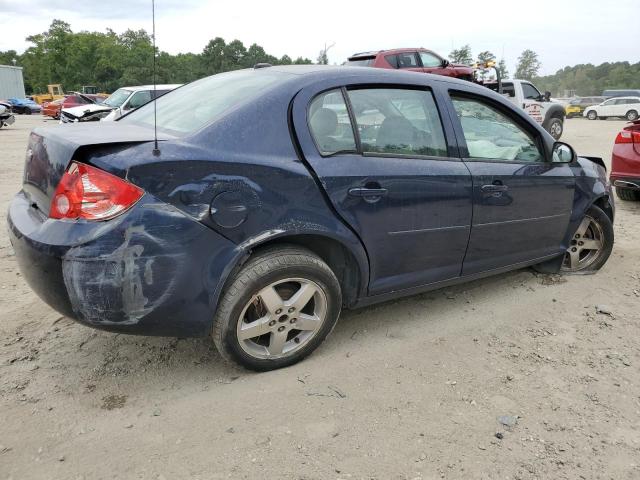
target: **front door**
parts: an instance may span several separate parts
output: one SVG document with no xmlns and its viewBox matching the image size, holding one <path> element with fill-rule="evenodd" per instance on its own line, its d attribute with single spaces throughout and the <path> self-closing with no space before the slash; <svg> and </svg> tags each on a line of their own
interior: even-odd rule
<svg viewBox="0 0 640 480">
<path fill-rule="evenodd" d="M 430 52 L 424 51 L 419 51 L 419 56 L 425 73 L 429 73 L 441 75 L 446 76 L 451 76 L 451 71 L 443 67 L 443 60 Z"/>
<path fill-rule="evenodd" d="M 450 123 L 443 125 L 431 91 L 400 88 L 354 88 L 325 91 L 311 101 L 303 95 L 298 95 L 294 109 L 294 122 L 304 155 L 320 179 L 336 211 L 360 237 L 368 253 L 370 264 L 369 294 L 382 293 L 459 277 L 468 241 L 471 219 L 471 179 L 468 169 L 460 159 L 450 155 L 445 130 L 453 137 Z"/>
<path fill-rule="evenodd" d="M 500 108 L 499 104 L 491 105 L 482 99 L 462 94 L 452 97 L 453 108 L 460 123 L 456 125 L 465 141 L 468 154 L 464 159 L 473 177 L 473 221 L 468 250 L 464 261 L 463 276 L 547 258 L 560 253 L 567 247 L 562 244 L 567 229 L 573 204 L 575 179 L 568 164 L 553 163 L 547 160 L 538 132 L 509 110 Z"/>
</svg>

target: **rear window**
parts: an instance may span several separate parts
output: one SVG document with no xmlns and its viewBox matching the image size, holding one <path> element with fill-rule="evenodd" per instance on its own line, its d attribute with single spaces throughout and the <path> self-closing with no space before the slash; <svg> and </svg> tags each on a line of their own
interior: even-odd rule
<svg viewBox="0 0 640 480">
<path fill-rule="evenodd" d="M 154 103 L 157 108 L 157 128 L 178 135 L 185 135 L 195 132 L 218 119 L 228 110 L 246 103 L 277 83 L 291 77 L 291 74 L 281 72 L 250 69 L 223 73 L 205 78 L 186 85 L 159 97 L 156 102 L 150 102 L 119 120 L 126 123 L 134 123 L 153 126 L 154 122 Z"/>
<path fill-rule="evenodd" d="M 371 57 L 353 58 L 348 60 L 346 65 L 349 66 L 361 66 L 365 67 L 372 66 L 374 62 L 375 58 L 376 57 Z"/>
</svg>

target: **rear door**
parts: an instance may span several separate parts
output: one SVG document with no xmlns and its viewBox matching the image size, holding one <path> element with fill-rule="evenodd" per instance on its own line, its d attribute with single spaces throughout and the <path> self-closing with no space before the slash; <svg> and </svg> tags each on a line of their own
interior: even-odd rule
<svg viewBox="0 0 640 480">
<path fill-rule="evenodd" d="M 334 88 L 315 96 L 312 89 L 296 97 L 293 113 L 295 128 L 305 157 L 319 178 L 336 212 L 360 237 L 368 253 L 370 264 L 369 294 L 377 294 L 459 277 L 468 240 L 471 220 L 471 179 L 468 169 L 457 156 L 450 123 L 443 122 L 432 90 L 398 86 L 364 87 L 352 85 L 347 88 Z"/>
<path fill-rule="evenodd" d="M 411 52 L 403 52 L 397 54 L 397 60 L 398 68 L 404 70 L 419 72 L 423 71 L 417 52 L 413 51 Z"/>
<path fill-rule="evenodd" d="M 566 247 L 563 243 L 573 205 L 575 180 L 571 168 L 566 164 L 554 163 L 548 160 L 538 131 L 515 112 L 484 97 L 461 92 L 451 92 L 453 116 L 459 121 L 454 124 L 459 138 L 465 144 L 462 148 L 465 162 L 470 170 L 473 180 L 473 220 L 468 250 L 463 264 L 463 275 L 469 275 L 547 258 L 561 253 Z"/>
</svg>

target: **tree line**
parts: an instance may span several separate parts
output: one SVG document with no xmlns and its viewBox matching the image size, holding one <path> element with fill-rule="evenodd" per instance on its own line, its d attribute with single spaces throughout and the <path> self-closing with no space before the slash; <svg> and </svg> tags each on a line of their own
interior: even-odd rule
<svg viewBox="0 0 640 480">
<path fill-rule="evenodd" d="M 122 86 L 150 84 L 153 78 L 153 57 L 154 51 L 151 36 L 144 30 L 128 30 L 120 35 L 109 29 L 105 32 L 73 32 L 69 24 L 61 20 L 54 20 L 46 32 L 26 37 L 30 45 L 22 55 L 13 50 L 0 51 L 0 65 L 15 65 L 23 67 L 26 94 L 46 92 L 48 84 L 62 84 L 66 91 L 80 90 L 83 85 L 96 85 L 100 91 L 111 92 Z M 257 63 L 266 62 L 274 65 L 311 64 L 311 59 L 300 57 L 293 59 L 286 55 L 279 58 L 266 52 L 261 46 L 254 43 L 247 48 L 240 40 L 234 40 L 228 43 L 218 36 L 208 42 L 201 53 L 182 53 L 175 55 L 156 50 L 156 83 L 185 83 L 210 75 L 226 71 L 252 67 Z"/>
</svg>

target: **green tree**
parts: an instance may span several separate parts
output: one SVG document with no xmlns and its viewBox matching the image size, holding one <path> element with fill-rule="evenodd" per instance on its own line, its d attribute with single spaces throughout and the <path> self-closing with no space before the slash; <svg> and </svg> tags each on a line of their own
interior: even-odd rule
<svg viewBox="0 0 640 480">
<path fill-rule="evenodd" d="M 498 63 L 496 67 L 499 72 L 502 79 L 504 79 L 508 78 L 509 74 L 504 58 L 502 58 Z"/>
<path fill-rule="evenodd" d="M 477 59 L 477 63 L 480 64 L 484 64 L 491 61 L 495 61 L 496 57 L 492 52 L 488 51 L 483 51 L 478 54 Z"/>
<path fill-rule="evenodd" d="M 469 65 L 473 63 L 473 57 L 470 45 L 466 44 L 458 49 L 455 49 L 450 52 L 448 57 L 452 63 L 458 63 L 462 64 Z"/>
<path fill-rule="evenodd" d="M 514 73 L 516 79 L 531 80 L 536 77 L 541 66 L 541 62 L 539 61 L 537 53 L 529 49 L 525 49 L 518 59 L 515 74 Z"/>
</svg>

